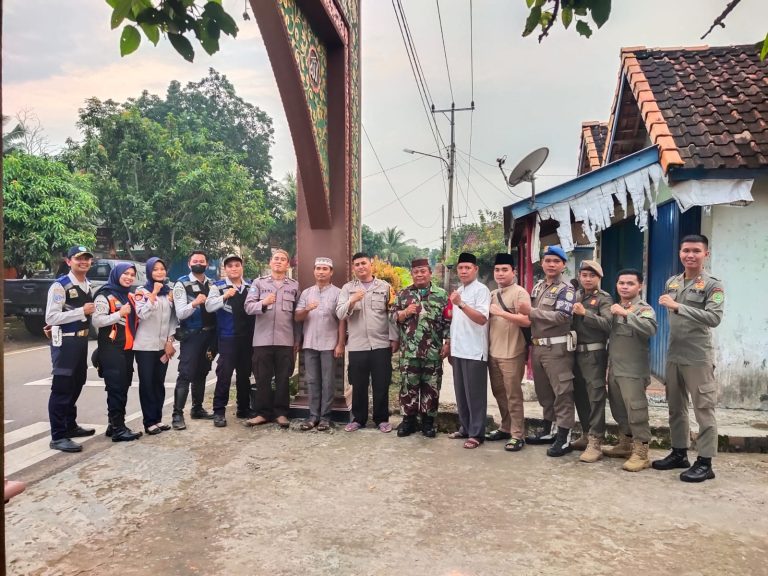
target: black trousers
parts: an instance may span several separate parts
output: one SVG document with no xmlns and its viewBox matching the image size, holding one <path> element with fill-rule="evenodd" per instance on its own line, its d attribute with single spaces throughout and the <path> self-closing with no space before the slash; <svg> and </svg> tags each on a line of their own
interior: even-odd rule
<svg viewBox="0 0 768 576">
<path fill-rule="evenodd" d="M 349 352 L 348 375 L 349 382 L 353 389 L 352 398 L 352 420 L 365 427 L 368 417 L 368 386 L 370 381 L 372 390 L 373 406 L 373 420 L 376 425 L 389 420 L 389 404 L 388 391 L 391 383 L 392 371 L 392 352 L 390 347 L 380 349 Z"/>
<path fill-rule="evenodd" d="M 252 369 L 252 345 L 250 336 L 243 337 L 219 337 L 219 353 L 216 370 L 217 380 L 214 393 L 213 404 L 213 412 L 224 415 L 229 398 L 232 375 L 236 371 L 236 395 L 237 413 L 246 414 L 250 408 L 250 377 Z"/>
<path fill-rule="evenodd" d="M 59 440 L 67 437 L 67 431 L 76 427 L 77 409 L 76 404 L 87 378 L 88 357 L 88 336 L 63 336 L 61 346 L 57 347 L 51 346 L 52 368 L 52 383 L 48 406 L 52 440 Z"/>
<path fill-rule="evenodd" d="M 122 345 L 104 343 L 99 345 L 98 355 L 107 395 L 107 410 L 109 424 L 115 428 L 124 426 L 127 398 L 134 371 L 133 365 L 134 357 L 134 350 L 125 350 Z"/>
<path fill-rule="evenodd" d="M 162 422 L 162 411 L 165 398 L 165 379 L 168 366 L 168 362 L 161 362 L 160 358 L 164 355 L 164 350 L 158 351 L 134 351 L 139 379 L 139 394 L 144 426 L 148 427 Z"/>
<path fill-rule="evenodd" d="M 204 396 L 206 375 L 210 372 L 212 361 L 206 357 L 206 353 L 212 341 L 216 338 L 215 331 L 207 330 L 189 335 L 180 345 L 178 373 L 175 389 L 178 402 L 183 396 L 183 401 L 180 406 L 174 405 L 174 411 L 180 413 L 184 406 L 191 385 L 192 405 L 193 409 L 202 407 Z"/>
<path fill-rule="evenodd" d="M 288 415 L 290 399 L 289 381 L 295 366 L 295 355 L 292 346 L 254 346 L 252 359 L 256 390 L 255 391 L 253 408 L 257 415 L 271 420 L 276 417 Z M 272 380 L 273 376 L 275 381 L 275 390 L 272 389 Z"/>
</svg>

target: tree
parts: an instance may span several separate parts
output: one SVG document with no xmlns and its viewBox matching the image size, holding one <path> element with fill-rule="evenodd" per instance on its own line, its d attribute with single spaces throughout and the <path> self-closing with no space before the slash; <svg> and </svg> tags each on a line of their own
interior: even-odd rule
<svg viewBox="0 0 768 576">
<path fill-rule="evenodd" d="M 295 254 L 296 244 L 296 230 L 297 188 L 295 174 L 289 173 L 284 178 L 281 184 L 271 187 L 267 193 L 267 199 L 266 203 L 271 217 L 272 223 L 267 232 L 267 243 L 257 252 L 257 256 L 260 260 L 267 261 L 271 258 L 271 248 L 283 248 L 291 254 Z"/>
<path fill-rule="evenodd" d="M 611 0 L 525 0 L 529 11 L 522 34 L 525 38 L 539 28 L 541 31 L 538 37 L 540 43 L 557 23 L 559 19 L 564 28 L 568 29 L 574 20 L 577 33 L 589 39 L 593 32 L 587 17 L 589 15 L 593 24 L 598 28 L 602 27 L 610 17 L 611 11 Z M 730 0 L 708 30 L 700 38 L 704 39 L 716 27 L 725 27 L 725 19 L 742 0 Z M 762 61 L 768 56 L 768 33 L 765 38 L 756 44 L 756 50 L 759 54 Z"/>
<path fill-rule="evenodd" d="M 184 122 L 177 122 L 173 114 L 165 115 L 162 123 L 146 117 L 134 101 L 118 104 L 91 98 L 80 112 L 79 126 L 85 136 L 81 144 L 70 142 L 65 156 L 71 164 L 91 175 L 104 219 L 113 230 L 115 241 L 132 257 L 133 248 L 140 245 L 150 252 L 171 259 L 182 257 L 195 247 L 219 254 L 237 247 L 253 250 L 264 240 L 264 231 L 271 221 L 264 207 L 263 193 L 255 187 L 249 170 L 241 162 L 243 153 L 229 149 L 222 141 L 210 140 L 208 129 L 190 130 Z"/>
<path fill-rule="evenodd" d="M 379 255 L 383 248 L 384 243 L 382 234 L 373 230 L 367 225 L 363 223 L 362 227 L 361 238 L 361 250 L 371 256 Z"/>
<path fill-rule="evenodd" d="M 18 122 L 15 127 L 8 132 L 4 133 L 2 139 L 3 153 L 8 154 L 21 149 L 21 144 L 24 137 L 24 127 Z M 2 117 L 2 125 L 4 126 L 12 119 L 8 116 L 4 115 Z"/>
<path fill-rule="evenodd" d="M 49 159 L 16 152 L 5 157 L 3 171 L 4 219 L 4 262 L 6 266 L 15 267 L 20 274 L 29 274 L 41 264 L 48 265 L 55 260 L 57 255 L 76 243 L 92 247 L 95 242 L 97 207 L 95 198 L 91 191 L 89 176 L 73 174 L 65 164 Z"/>
<path fill-rule="evenodd" d="M 382 235 L 383 244 L 379 256 L 384 260 L 394 265 L 408 265 L 409 248 L 415 246 L 415 241 L 410 239 L 405 240 L 405 233 L 396 227 L 385 228 Z"/>
<path fill-rule="evenodd" d="M 501 212 L 487 210 L 478 212 L 478 223 L 466 224 L 458 227 L 454 232 L 452 238 L 452 253 L 457 255 L 464 251 L 473 253 L 477 258 L 481 275 L 488 276 L 492 271 L 496 253 L 507 251 L 504 241 L 503 220 Z"/>
</svg>

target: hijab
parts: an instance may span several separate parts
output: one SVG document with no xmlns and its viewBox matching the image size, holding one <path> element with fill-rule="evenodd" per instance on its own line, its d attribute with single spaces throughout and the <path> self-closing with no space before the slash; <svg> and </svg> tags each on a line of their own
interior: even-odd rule
<svg viewBox="0 0 768 576">
<path fill-rule="evenodd" d="M 154 289 L 154 284 L 156 281 L 152 277 L 153 268 L 157 262 L 161 262 L 167 270 L 167 266 L 165 262 L 158 257 L 150 257 L 146 263 L 146 270 L 147 282 L 143 287 L 151 293 Z M 167 295 L 170 291 L 170 287 L 165 283 L 159 292 L 159 295 Z"/>
<path fill-rule="evenodd" d="M 119 281 L 121 276 L 129 269 L 136 271 L 136 267 L 132 264 L 124 262 L 118 262 L 111 271 L 107 283 L 98 289 L 96 295 L 102 294 L 105 296 L 113 296 L 123 305 L 131 305 L 131 312 L 128 317 L 126 323 L 126 328 L 130 330 L 131 334 L 135 334 L 138 318 L 136 314 L 135 306 L 132 301 L 129 303 L 129 295 L 132 288 L 122 286 Z"/>
</svg>

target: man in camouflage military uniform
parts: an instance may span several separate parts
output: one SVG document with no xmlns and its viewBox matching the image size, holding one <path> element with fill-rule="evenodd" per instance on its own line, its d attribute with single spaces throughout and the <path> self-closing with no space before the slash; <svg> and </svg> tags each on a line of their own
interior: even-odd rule
<svg viewBox="0 0 768 576">
<path fill-rule="evenodd" d="M 437 412 L 442 373 L 442 361 L 449 352 L 450 322 L 450 306 L 446 291 L 431 284 L 432 272 L 427 259 L 415 259 L 411 264 L 412 285 L 398 292 L 392 314 L 398 327 L 401 345 L 400 370 L 402 383 L 399 397 L 403 418 L 397 432 L 398 437 L 405 437 L 416 431 L 417 416 L 421 416 L 421 432 L 426 437 L 435 437 L 434 418 Z"/>
<path fill-rule="evenodd" d="M 650 361 L 649 340 L 656 333 L 657 327 L 655 313 L 651 306 L 640 299 L 644 276 L 636 269 L 625 269 L 618 272 L 617 287 L 621 302 L 611 306 L 610 310 L 613 316 L 609 342 L 609 363 L 608 382 L 609 398 L 612 415 L 618 424 L 620 434 L 619 445 L 604 449 L 606 455 L 612 457 L 630 457 L 623 465 L 624 470 L 635 472 L 651 467 L 648 455 L 648 444 L 651 438 L 646 390 L 650 382 Z"/>
<path fill-rule="evenodd" d="M 702 235 L 689 235 L 681 240 L 679 255 L 684 268 L 684 273 L 670 278 L 658 303 L 669 310 L 670 335 L 666 369 L 666 391 L 669 411 L 672 451 L 666 458 L 652 462 L 654 469 L 665 470 L 690 467 L 679 476 L 685 482 L 701 482 L 715 478 L 710 459 L 716 454 L 718 440 L 715 415 L 717 385 L 714 375 L 714 352 L 712 342 L 712 329 L 718 326 L 722 319 L 724 303 L 724 291 L 720 281 L 705 272 L 704 265 L 709 254 L 708 239 Z M 687 456 L 689 440 L 688 397 L 689 393 L 699 428 L 697 439 L 698 459 L 690 466 Z"/>
<path fill-rule="evenodd" d="M 606 374 L 608 356 L 607 341 L 611 328 L 611 307 L 613 300 L 610 294 L 599 287 L 604 273 L 599 263 L 593 260 L 583 260 L 579 268 L 579 282 L 581 286 L 576 295 L 576 302 L 573 308 L 573 328 L 577 334 L 576 360 L 574 374 L 574 400 L 583 435 L 575 442 L 570 443 L 573 449 L 586 451 L 580 456 L 580 461 L 590 463 L 595 462 L 602 458 L 601 446 L 604 439 L 605 428 Z"/>
<path fill-rule="evenodd" d="M 542 268 L 546 277 L 535 285 L 531 295 L 532 304 L 521 303 L 517 310 L 531 319 L 532 346 L 532 362 L 536 395 L 543 409 L 544 427 L 541 433 L 527 437 L 526 444 L 553 444 L 547 451 L 548 456 L 558 457 L 570 452 L 569 435 L 575 421 L 573 391 L 573 372 L 574 352 L 567 349 L 568 336 L 570 329 L 575 292 L 571 284 L 564 281 L 561 276 L 567 261 L 566 252 L 558 245 L 546 247 L 542 260 Z M 553 437 L 551 430 L 553 421 L 557 423 L 557 434 Z"/>
</svg>

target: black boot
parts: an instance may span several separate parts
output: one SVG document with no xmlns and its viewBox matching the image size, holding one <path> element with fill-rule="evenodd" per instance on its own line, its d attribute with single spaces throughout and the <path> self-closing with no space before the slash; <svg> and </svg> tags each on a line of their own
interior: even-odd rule
<svg viewBox="0 0 768 576">
<path fill-rule="evenodd" d="M 416 416 L 410 416 L 406 415 L 400 424 L 397 429 L 397 437 L 406 437 L 410 435 L 415 432 L 416 426 Z"/>
<path fill-rule="evenodd" d="M 569 441 L 569 434 L 570 430 L 568 428 L 558 427 L 557 434 L 555 439 L 551 447 L 547 449 L 547 455 L 553 457 L 560 457 L 572 451 Z"/>
<path fill-rule="evenodd" d="M 544 419 L 542 430 L 533 435 L 527 437 L 525 441 L 528 444 L 550 444 L 555 440 L 555 436 L 552 432 L 552 422 Z"/>
<path fill-rule="evenodd" d="M 113 434 L 113 427 L 111 423 L 107 426 L 105 433 L 106 438 L 107 437 L 111 437 Z"/>
<path fill-rule="evenodd" d="M 424 414 L 421 419 L 421 427 L 422 435 L 428 438 L 434 438 L 436 435 L 436 430 L 434 426 L 434 417 Z"/>
<path fill-rule="evenodd" d="M 174 393 L 174 405 L 172 417 L 172 427 L 176 430 L 182 430 L 187 429 L 183 415 L 183 411 L 189 391 L 188 386 L 180 387 L 176 386 Z"/>
<path fill-rule="evenodd" d="M 204 409 L 202 405 L 204 400 L 205 378 L 202 378 L 192 382 L 191 386 L 192 400 L 192 407 L 190 414 L 192 419 L 213 419 L 213 415 Z"/>
<path fill-rule="evenodd" d="M 716 478 L 712 469 L 711 462 L 711 458 L 705 458 L 699 456 L 693 466 L 680 474 L 680 480 L 684 482 L 698 483 L 707 480 Z"/>
<path fill-rule="evenodd" d="M 683 448 L 674 448 L 673 446 L 671 453 L 664 458 L 663 459 L 652 462 L 652 468 L 659 470 L 669 470 L 677 468 L 689 468 L 690 464 L 687 455 L 687 449 Z"/>
</svg>

